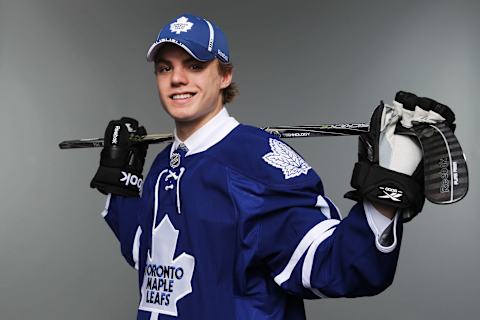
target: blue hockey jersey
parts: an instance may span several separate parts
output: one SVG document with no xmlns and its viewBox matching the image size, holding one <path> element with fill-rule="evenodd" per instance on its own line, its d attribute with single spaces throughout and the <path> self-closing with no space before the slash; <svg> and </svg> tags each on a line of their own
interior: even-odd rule
<svg viewBox="0 0 480 320">
<path fill-rule="evenodd" d="M 179 148 L 179 140 L 164 149 L 156 158 L 145 180 L 141 198 L 128 198 L 111 195 L 108 200 L 103 216 L 120 241 L 122 253 L 130 265 L 138 270 L 140 298 L 137 319 L 299 320 L 305 318 L 303 299 L 334 297 L 354 297 L 378 294 L 392 282 L 398 257 L 402 225 L 395 218 L 391 225 L 393 241 L 386 246 L 381 244 L 380 237 L 384 227 L 378 227 L 378 212 L 369 204 L 357 203 L 343 221 L 336 207 L 326 195 L 320 178 L 304 159 L 285 143 L 260 129 L 240 124 L 224 110 L 185 141 L 186 148 Z"/>
</svg>

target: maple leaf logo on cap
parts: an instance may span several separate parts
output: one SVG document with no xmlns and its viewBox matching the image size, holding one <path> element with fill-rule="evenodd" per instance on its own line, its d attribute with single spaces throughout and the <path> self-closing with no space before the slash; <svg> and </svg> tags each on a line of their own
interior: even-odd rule
<svg viewBox="0 0 480 320">
<path fill-rule="evenodd" d="M 173 33 L 179 34 L 182 32 L 186 32 L 190 30 L 192 28 L 193 24 L 192 22 L 189 22 L 187 17 L 181 16 L 183 17 L 178 18 L 177 21 L 170 24 L 170 31 Z"/>
<path fill-rule="evenodd" d="M 269 164 L 277 168 L 282 169 L 285 179 L 289 179 L 298 176 L 302 174 L 307 174 L 311 166 L 306 163 L 296 152 L 287 145 L 278 140 L 270 138 L 269 142 L 272 152 L 266 154 L 261 158 Z"/>
</svg>

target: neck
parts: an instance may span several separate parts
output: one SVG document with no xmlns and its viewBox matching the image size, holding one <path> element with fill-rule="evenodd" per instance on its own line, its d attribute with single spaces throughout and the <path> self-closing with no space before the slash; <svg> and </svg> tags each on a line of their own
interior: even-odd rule
<svg viewBox="0 0 480 320">
<path fill-rule="evenodd" d="M 185 141 L 187 139 L 214 117 L 222 110 L 223 106 L 223 104 L 221 107 L 217 109 L 214 113 L 210 114 L 208 114 L 198 121 L 175 121 L 176 132 L 177 136 L 181 141 Z"/>
<path fill-rule="evenodd" d="M 182 141 L 184 141 L 189 138 L 192 134 L 200 128 L 199 126 L 198 128 L 195 126 L 189 126 L 184 123 L 182 123 L 176 122 L 176 131 L 178 138 Z"/>
</svg>

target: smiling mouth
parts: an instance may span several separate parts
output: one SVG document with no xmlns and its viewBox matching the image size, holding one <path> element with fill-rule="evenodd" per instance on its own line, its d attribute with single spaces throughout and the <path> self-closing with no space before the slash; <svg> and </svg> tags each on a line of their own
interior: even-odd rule
<svg viewBox="0 0 480 320">
<path fill-rule="evenodd" d="M 184 93 L 180 94 L 174 94 L 170 96 L 171 99 L 176 100 L 184 100 L 192 98 L 197 93 Z"/>
</svg>

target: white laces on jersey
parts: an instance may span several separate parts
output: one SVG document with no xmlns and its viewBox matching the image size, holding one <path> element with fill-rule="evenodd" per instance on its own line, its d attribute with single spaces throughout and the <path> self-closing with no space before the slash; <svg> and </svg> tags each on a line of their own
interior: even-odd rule
<svg viewBox="0 0 480 320">
<path fill-rule="evenodd" d="M 164 169 L 158 176 L 155 188 L 155 223 L 156 221 L 156 216 L 158 208 L 158 197 L 159 187 L 162 176 L 166 174 L 164 181 L 171 184 L 165 186 L 165 191 L 170 191 L 176 188 L 176 195 L 177 213 L 181 215 L 181 210 L 180 187 L 180 181 L 185 171 L 185 167 L 180 167 L 178 173 L 169 169 Z"/>
<path fill-rule="evenodd" d="M 170 163 L 170 168 L 164 169 L 158 176 L 155 188 L 155 210 L 154 227 L 156 224 L 156 218 L 158 207 L 158 195 L 161 178 L 165 175 L 164 180 L 167 184 L 164 188 L 166 192 L 176 189 L 176 197 L 177 213 L 181 214 L 180 182 L 186 169 L 183 167 L 178 168 L 184 158 L 186 153 L 188 152 L 188 148 L 185 144 L 181 143 L 177 148 L 173 154 Z"/>
<path fill-rule="evenodd" d="M 181 214 L 181 209 L 180 190 L 180 180 L 182 176 L 185 171 L 185 169 L 186 168 L 182 167 L 179 169 L 180 171 L 178 175 L 176 179 L 175 177 L 176 183 L 176 195 L 177 209 L 177 213 L 180 214 Z"/>
</svg>

